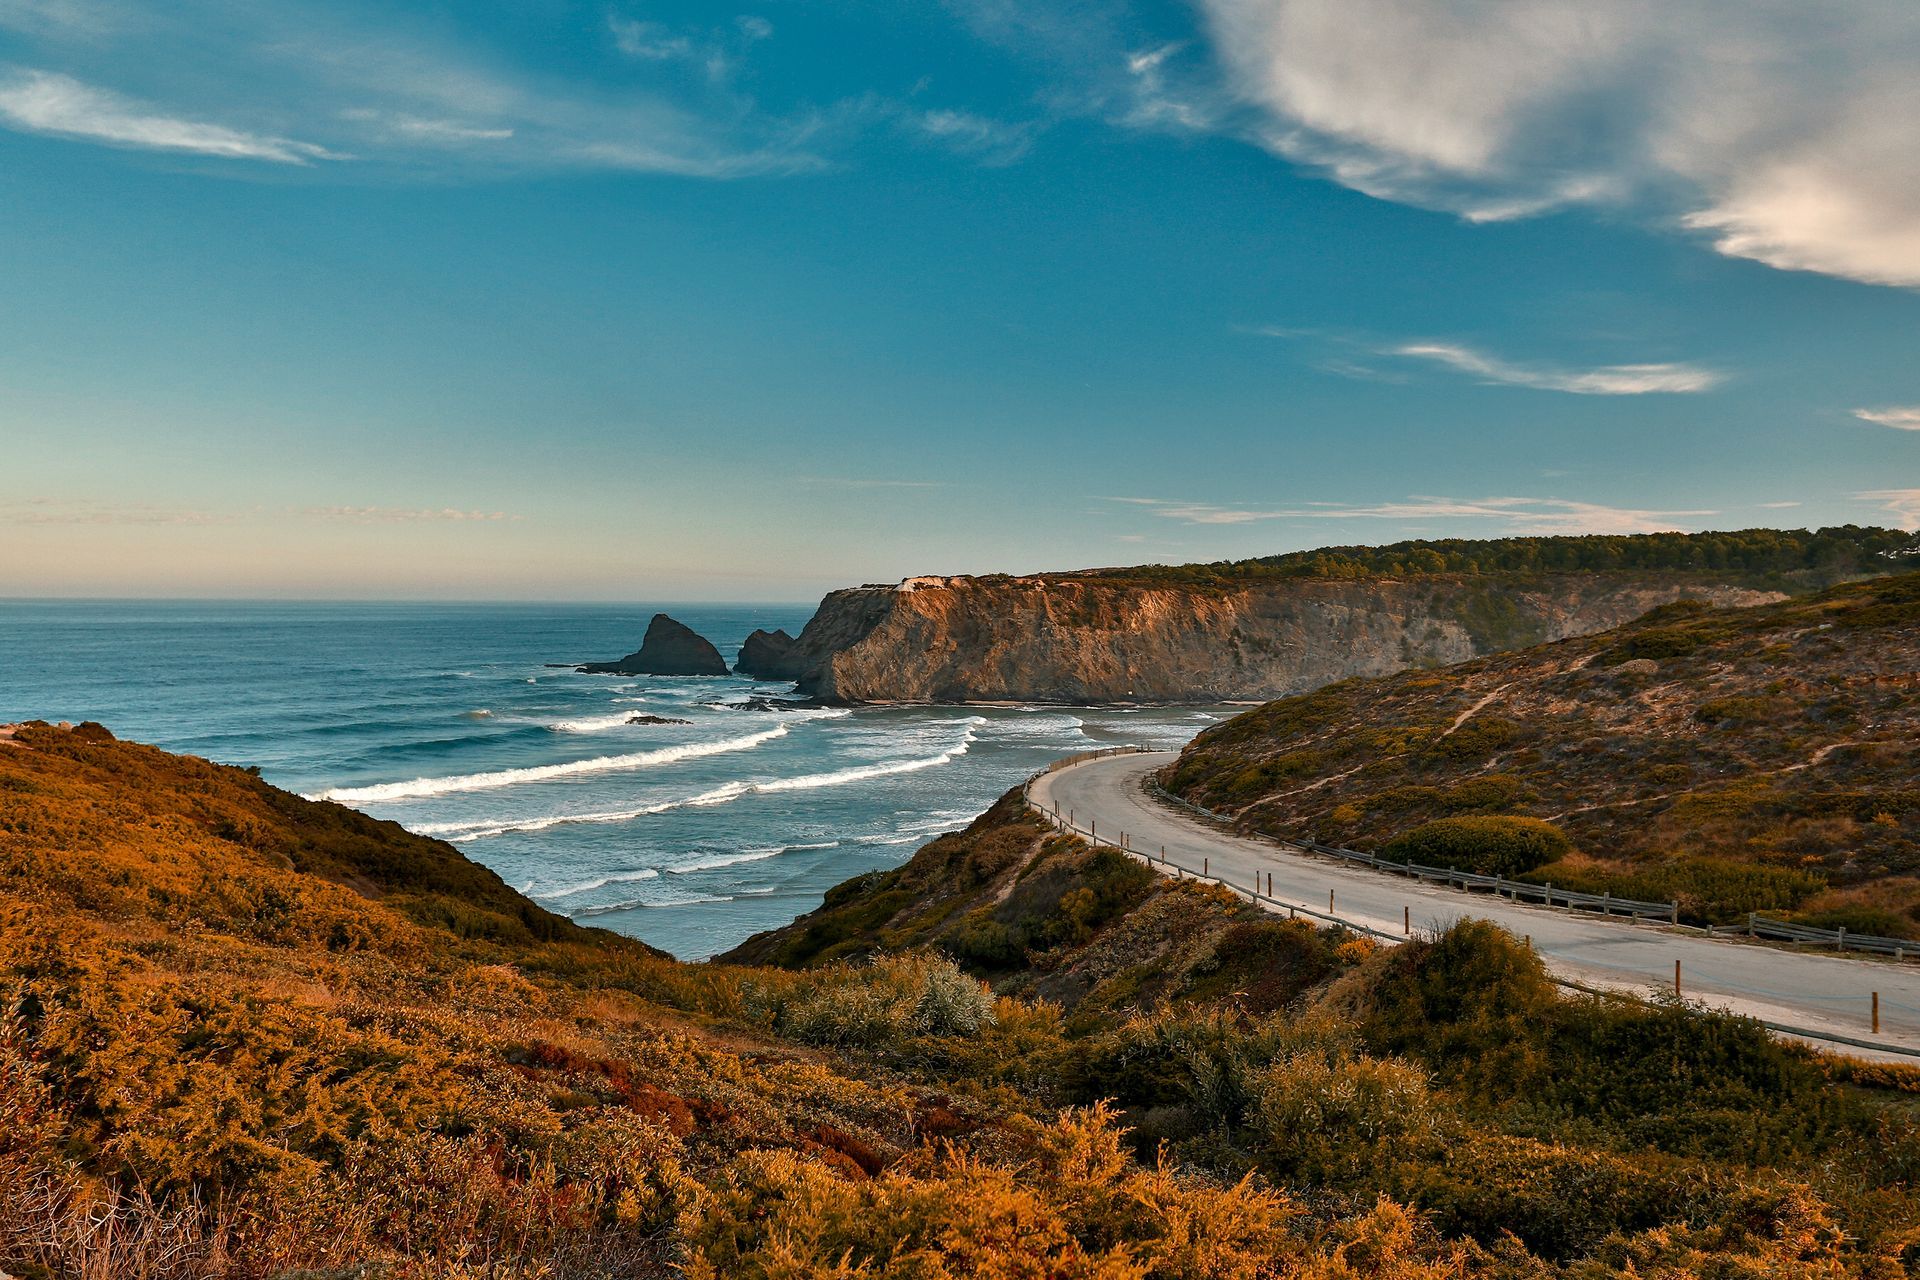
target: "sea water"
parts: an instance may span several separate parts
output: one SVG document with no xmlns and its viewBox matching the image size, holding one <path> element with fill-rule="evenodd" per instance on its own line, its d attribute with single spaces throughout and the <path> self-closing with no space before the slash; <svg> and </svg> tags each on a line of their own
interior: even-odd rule
<svg viewBox="0 0 1920 1280">
<path fill-rule="evenodd" d="M 705 958 L 816 907 L 829 886 L 897 863 L 938 833 L 960 828 L 1028 774 L 1066 752 L 1127 743 L 1176 747 L 1224 713 L 1222 708 L 896 707 L 773 710 L 727 704 L 791 694 L 791 685 L 746 679 L 585 676 L 569 666 L 636 650 L 652 613 L 665 610 L 713 641 L 730 663 L 753 628 L 800 630 L 809 606 L 612 606 L 0 601 L 0 720 L 98 720 L 120 736 L 231 764 L 256 765 L 273 784 L 336 801 L 449 841 L 551 910 L 638 937 L 685 958 Z M 690 721 L 685 725 L 630 725 L 640 715 Z"/>
</svg>

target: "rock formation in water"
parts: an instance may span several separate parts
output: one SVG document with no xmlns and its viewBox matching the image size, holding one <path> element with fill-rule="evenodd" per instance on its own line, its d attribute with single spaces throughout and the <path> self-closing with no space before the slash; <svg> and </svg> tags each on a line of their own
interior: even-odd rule
<svg viewBox="0 0 1920 1280">
<path fill-rule="evenodd" d="M 800 672 L 795 662 L 795 639 L 782 628 L 771 632 L 756 628 L 742 645 L 735 669 L 738 673 L 765 680 L 796 680 Z"/>
<path fill-rule="evenodd" d="M 583 673 L 598 674 L 675 676 L 725 676 L 729 671 L 720 654 L 709 641 L 663 612 L 652 617 L 640 649 L 612 662 L 584 664 L 576 669 Z"/>
</svg>

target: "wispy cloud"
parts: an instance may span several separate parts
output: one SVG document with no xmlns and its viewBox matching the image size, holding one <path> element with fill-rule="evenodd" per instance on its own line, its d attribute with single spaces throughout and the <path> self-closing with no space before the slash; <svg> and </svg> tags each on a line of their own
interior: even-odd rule
<svg viewBox="0 0 1920 1280">
<path fill-rule="evenodd" d="M 1473 376 L 1483 382 L 1584 395 L 1633 395 L 1663 393 L 1697 393 L 1713 389 L 1725 380 L 1721 374 L 1698 366 L 1679 363 L 1626 364 L 1577 369 L 1518 364 L 1455 343 L 1409 343 L 1388 349 L 1383 354 L 1430 362 Z"/>
<path fill-rule="evenodd" d="M 841 477 L 805 476 L 796 478 L 797 483 L 817 486 L 866 489 L 930 489 L 944 487 L 942 482 L 899 479 Z"/>
<path fill-rule="evenodd" d="M 1900 527 L 1909 529 L 1920 528 L 1920 488 L 1870 490 L 1854 494 L 1854 498 L 1877 503 L 1900 522 Z"/>
<path fill-rule="evenodd" d="M 636 63 L 649 53 L 679 54 L 683 40 L 691 75 L 657 64 L 643 73 L 557 77 L 533 61 L 399 9 L 329 6 L 309 0 L 237 7 L 222 0 L 182 0 L 167 6 L 136 6 L 116 0 L 0 0 L 0 25 L 20 34 L 12 64 L 0 64 L 0 127 L 103 145 L 333 171 L 330 161 L 440 177 L 564 169 L 609 170 L 727 179 L 817 171 L 827 163 L 810 149 L 818 109 L 804 100 L 786 109 L 763 104 L 729 83 L 730 67 L 772 33 L 764 22 L 739 21 L 687 35 L 642 23 L 579 31 L 579 39 L 623 43 Z"/>
<path fill-rule="evenodd" d="M 171 115 L 62 75 L 36 69 L 16 69 L 0 73 L 0 123 L 19 131 L 86 140 L 123 147 L 299 165 L 341 157 L 319 145 Z"/>
<path fill-rule="evenodd" d="M 1788 509 L 1800 507 L 1804 504 L 1799 501 L 1778 501 L 1755 504 L 1762 509 Z"/>
<path fill-rule="evenodd" d="M 617 49 L 627 56 L 649 61 L 663 61 L 690 56 L 693 51 L 693 42 L 689 36 L 675 32 L 658 22 L 637 20 L 617 15 L 609 15 L 609 26 Z"/>
<path fill-rule="evenodd" d="M 1381 198 L 1454 211 L 1476 221 L 1508 220 L 1574 204 L 1635 208 L 1706 234 L 1721 254 L 1880 284 L 1920 285 L 1920 150 L 1912 145 L 1912 121 L 1920 117 L 1920 9 L 1909 0 L 1849 0 L 1820 23 L 1801 5 L 1743 0 L 1690 0 L 1665 4 L 1587 0 L 1200 0 L 1237 100 L 1258 113 L 1253 124 L 1233 127 L 1273 151 L 1320 168 L 1337 182 Z"/>
<path fill-rule="evenodd" d="M 903 119 L 909 129 L 958 153 L 972 156 L 989 165 L 1011 164 L 1026 156 L 1040 127 L 1036 121 L 1002 121 L 963 110 L 940 108 L 930 110 L 905 112 Z"/>
<path fill-rule="evenodd" d="M 357 523 L 388 523 L 451 522 L 455 523 L 516 521 L 521 517 L 500 511 L 466 510 L 455 508 L 404 508 L 373 506 L 335 505 L 302 508 L 299 514 L 316 519 Z"/>
<path fill-rule="evenodd" d="M 1903 430 L 1920 431 L 1920 406 L 1861 408 L 1853 410 L 1853 417 L 1880 425 Z"/>
<path fill-rule="evenodd" d="M 1723 373 L 1697 364 L 1682 362 L 1654 362 L 1575 367 L 1546 363 L 1522 363 L 1454 341 L 1388 341 L 1352 334 L 1283 326 L 1242 326 L 1238 331 L 1321 347 L 1316 367 L 1339 376 L 1372 381 L 1405 381 L 1403 374 L 1375 363 L 1379 360 L 1418 361 L 1468 375 L 1484 383 L 1585 395 L 1690 394 L 1711 390 L 1727 381 Z"/>
<path fill-rule="evenodd" d="M 231 517 L 207 511 L 145 504 L 112 503 L 88 499 L 65 499 L 49 497 L 34 497 L 20 500 L 0 500 L 0 524 L 23 525 L 207 525 L 227 522 Z"/>
<path fill-rule="evenodd" d="M 1644 510 L 1554 498 L 1504 496 L 1464 500 L 1445 497 L 1413 496 L 1403 501 L 1368 505 L 1333 503 L 1313 503 L 1271 508 L 1239 507 L 1156 498 L 1114 497 L 1110 501 L 1148 507 L 1155 516 L 1201 525 L 1228 525 L 1277 520 L 1387 520 L 1409 522 L 1440 520 L 1473 520 L 1497 522 L 1507 533 L 1522 534 L 1639 533 L 1681 530 L 1677 520 L 1716 516 L 1717 510 Z"/>
</svg>

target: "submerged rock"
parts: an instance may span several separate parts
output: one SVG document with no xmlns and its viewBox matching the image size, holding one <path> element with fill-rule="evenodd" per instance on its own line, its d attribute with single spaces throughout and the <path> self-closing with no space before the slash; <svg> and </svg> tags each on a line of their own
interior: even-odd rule
<svg viewBox="0 0 1920 1280">
<path fill-rule="evenodd" d="M 782 629 L 770 632 L 757 628 L 746 638 L 734 670 L 758 679 L 781 680 L 797 680 L 800 672 L 795 639 Z"/>
<path fill-rule="evenodd" d="M 612 662 L 583 664 L 576 669 L 580 672 L 594 674 L 677 676 L 725 676 L 729 671 L 720 654 L 711 643 L 683 624 L 662 613 L 652 618 L 640 649 Z"/>
<path fill-rule="evenodd" d="M 691 725 L 692 721 L 680 718 L 664 717 L 648 714 L 641 714 L 633 716 L 626 720 L 627 725 L 653 726 L 666 725 Z"/>
</svg>

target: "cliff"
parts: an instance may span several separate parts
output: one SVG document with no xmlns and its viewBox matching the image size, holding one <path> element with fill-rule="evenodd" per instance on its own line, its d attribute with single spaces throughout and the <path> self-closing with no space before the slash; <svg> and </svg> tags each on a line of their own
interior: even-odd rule
<svg viewBox="0 0 1920 1280">
<path fill-rule="evenodd" d="M 1680 904 L 1693 921 L 1735 922 L 1751 910 L 1859 933 L 1920 938 L 1920 680 L 1920 572 L 1906 572 L 1762 607 L 1728 610 L 1678 603 L 1608 633 L 1493 656 L 1446 668 L 1350 682 L 1267 705 L 1210 728 L 1193 742 L 1165 779 L 1171 790 L 1256 832 L 1376 850 L 1439 819 L 1547 819 L 1572 842 L 1575 851 L 1528 874 L 1563 887 Z"/>
<path fill-rule="evenodd" d="M 1566 574 L 1517 579 L 1440 576 L 1354 580 L 1293 579 L 1220 589 L 1144 584 L 1075 576 L 919 579 L 894 588 L 862 587 L 829 594 L 795 644 L 800 691 L 842 702 L 1187 702 L 1270 699 L 1348 678 L 1449 663 L 1528 643 L 1586 634 L 1621 624 L 1655 607 L 1687 596 L 1727 605 L 1779 599 L 1779 594 L 1688 575 Z"/>
<path fill-rule="evenodd" d="M 582 673 L 595 674 L 677 676 L 725 676 L 729 670 L 717 649 L 706 639 L 663 612 L 652 617 L 640 649 L 612 662 L 584 664 L 577 669 Z"/>
<path fill-rule="evenodd" d="M 915 577 L 893 587 L 867 586 L 829 594 L 790 651 L 786 665 L 805 694 L 845 702 L 1040 701 L 1077 703 L 1266 700 L 1350 678 L 1451 663 L 1498 651 L 1601 631 L 1683 597 L 1721 605 L 1753 604 L 1894 568 L 1914 553 L 1914 536 L 1899 530 L 1848 527 L 1819 530 L 1439 541 L 1325 549 L 1239 562 L 992 577 Z"/>
</svg>

